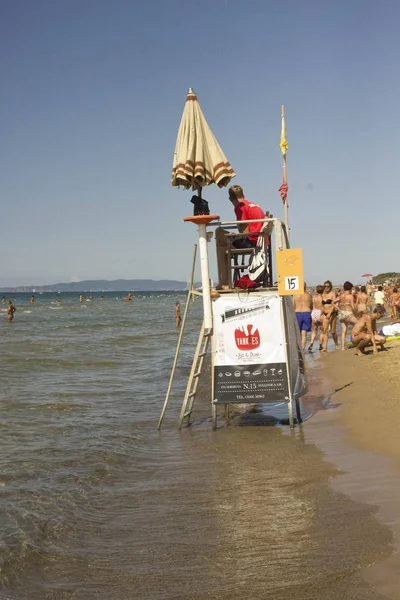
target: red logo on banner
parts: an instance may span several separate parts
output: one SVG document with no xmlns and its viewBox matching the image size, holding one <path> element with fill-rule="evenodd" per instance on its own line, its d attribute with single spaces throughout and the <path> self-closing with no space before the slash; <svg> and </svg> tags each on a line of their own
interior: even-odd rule
<svg viewBox="0 0 400 600">
<path fill-rule="evenodd" d="M 260 345 L 260 337 L 258 329 L 253 332 L 252 333 L 253 325 L 249 324 L 248 323 L 246 332 L 246 325 L 241 328 L 237 328 L 234 333 L 235 337 L 235 341 L 238 349 L 243 350 L 252 350 L 258 348 Z"/>
</svg>

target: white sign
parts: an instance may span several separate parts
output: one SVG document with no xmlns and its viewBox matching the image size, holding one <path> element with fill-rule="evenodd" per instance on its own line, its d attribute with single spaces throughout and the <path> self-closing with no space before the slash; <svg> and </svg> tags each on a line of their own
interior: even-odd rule
<svg viewBox="0 0 400 600">
<path fill-rule="evenodd" d="M 285 277 L 285 290 L 288 291 L 296 291 L 300 289 L 299 282 L 299 277 L 297 276 L 289 276 Z"/>
<path fill-rule="evenodd" d="M 240 403 L 274 402 L 288 399 L 288 384 L 283 326 L 281 314 L 281 301 L 276 292 L 266 292 L 262 294 L 243 294 L 222 296 L 213 302 L 214 332 L 214 400 L 223 403 L 233 402 Z"/>
</svg>

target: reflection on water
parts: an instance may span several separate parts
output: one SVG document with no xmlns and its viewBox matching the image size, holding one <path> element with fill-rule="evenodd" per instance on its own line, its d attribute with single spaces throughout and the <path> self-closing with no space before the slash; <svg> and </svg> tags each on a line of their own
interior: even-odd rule
<svg viewBox="0 0 400 600">
<path fill-rule="evenodd" d="M 191 307 L 192 315 L 174 390 L 174 395 L 161 433 L 156 428 L 177 339 L 174 316 L 175 296 L 136 298 L 131 306 L 107 296 L 105 303 L 95 302 L 83 310 L 74 297 L 62 297 L 62 311 L 49 310 L 50 299 L 41 297 L 29 315 L 18 312 L 14 323 L 0 322 L 1 361 L 0 366 L 1 435 L 0 439 L 1 573 L 2 597 L 14 600 L 113 599 L 261 599 L 378 599 L 379 595 L 360 577 L 360 569 L 391 554 L 391 532 L 376 519 L 376 508 L 354 501 L 329 484 L 339 473 L 324 457 L 308 433 L 314 425 L 312 417 L 292 433 L 285 427 L 270 427 L 270 423 L 287 415 L 285 406 L 266 407 L 262 415 L 249 416 L 245 426 L 242 418 L 232 420 L 232 425 L 211 432 L 208 384 L 203 381 L 193 426 L 178 433 L 176 420 L 200 323 L 200 303 Z M 331 388 L 311 372 L 311 391 L 304 403 L 304 413 L 310 417 L 323 408 L 335 406 Z"/>
</svg>

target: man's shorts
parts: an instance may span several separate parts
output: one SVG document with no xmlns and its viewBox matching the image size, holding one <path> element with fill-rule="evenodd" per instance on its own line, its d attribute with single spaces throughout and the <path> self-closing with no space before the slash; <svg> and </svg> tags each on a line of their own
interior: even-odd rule
<svg viewBox="0 0 400 600">
<path fill-rule="evenodd" d="M 257 245 L 254 241 L 249 239 L 248 237 L 243 237 L 237 236 L 239 237 L 233 237 L 232 240 L 232 246 L 237 249 L 242 249 L 253 248 Z"/>
<path fill-rule="evenodd" d="M 312 322 L 311 313 L 309 312 L 295 312 L 298 324 L 300 331 L 303 331 L 310 332 L 312 328 Z"/>
</svg>

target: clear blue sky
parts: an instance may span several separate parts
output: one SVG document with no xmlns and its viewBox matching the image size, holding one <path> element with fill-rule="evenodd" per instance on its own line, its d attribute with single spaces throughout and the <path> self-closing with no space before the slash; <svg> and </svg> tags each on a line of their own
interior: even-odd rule
<svg viewBox="0 0 400 600">
<path fill-rule="evenodd" d="M 49 283 L 90 278 L 186 278 L 190 269 L 192 247 L 198 237 L 194 226 L 181 220 L 192 212 L 191 193 L 171 187 L 170 180 L 174 146 L 188 86 L 194 87 L 208 122 L 237 174 L 235 182 L 243 186 L 247 197 L 283 217 L 283 207 L 277 190 L 281 182 L 280 106 L 285 103 L 289 143 L 288 168 L 292 246 L 303 246 L 306 280 L 315 283 L 324 279 L 357 281 L 362 273 L 400 270 L 397 229 L 400 218 L 397 183 L 399 124 L 399 41 L 400 3 L 396 0 L 324 1 L 295 0 L 284 2 L 264 0 L 163 0 L 143 2 L 132 0 L 15 0 L 0 2 L 0 178 L 2 263 L 0 269 L 0 285 Z M 233 217 L 226 190 L 212 187 L 204 191 L 213 211 L 225 219 Z"/>
</svg>

